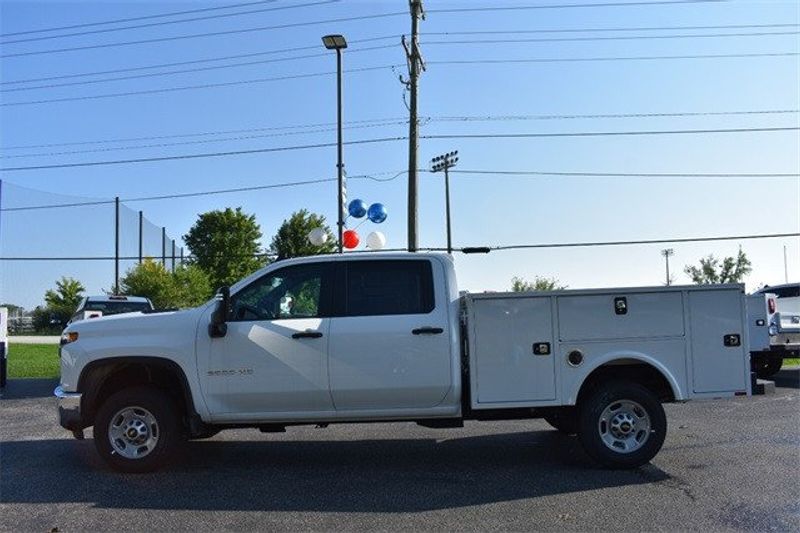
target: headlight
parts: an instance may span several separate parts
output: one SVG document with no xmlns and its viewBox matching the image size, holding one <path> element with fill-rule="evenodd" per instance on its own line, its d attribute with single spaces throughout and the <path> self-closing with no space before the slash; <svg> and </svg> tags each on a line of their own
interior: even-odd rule
<svg viewBox="0 0 800 533">
<path fill-rule="evenodd" d="M 67 332 L 62 334 L 60 341 L 60 345 L 65 345 L 77 341 L 79 337 L 79 333 L 75 331 Z"/>
</svg>

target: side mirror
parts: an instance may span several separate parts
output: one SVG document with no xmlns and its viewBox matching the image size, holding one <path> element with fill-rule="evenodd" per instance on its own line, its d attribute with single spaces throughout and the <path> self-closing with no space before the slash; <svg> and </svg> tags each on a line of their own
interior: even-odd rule
<svg viewBox="0 0 800 533">
<path fill-rule="evenodd" d="M 224 286 L 218 290 L 218 301 L 216 309 L 212 313 L 208 329 L 209 336 L 213 338 L 220 338 L 225 336 L 227 332 L 227 324 L 230 302 L 230 290 L 228 286 Z"/>
</svg>

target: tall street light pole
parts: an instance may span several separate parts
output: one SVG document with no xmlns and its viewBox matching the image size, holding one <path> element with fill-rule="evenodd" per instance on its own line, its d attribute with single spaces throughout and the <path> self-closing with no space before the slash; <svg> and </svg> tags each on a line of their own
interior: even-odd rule
<svg viewBox="0 0 800 533">
<path fill-rule="evenodd" d="M 337 34 L 322 36 L 323 43 L 327 50 L 336 50 L 337 60 L 337 159 L 338 181 L 337 202 L 338 250 L 339 254 L 343 252 L 343 242 L 344 212 L 346 200 L 346 191 L 344 177 L 343 155 L 342 114 L 342 50 L 348 47 L 344 36 Z"/>
<path fill-rule="evenodd" d="M 454 151 L 449 153 L 436 157 L 431 160 L 431 171 L 435 173 L 443 170 L 445 174 L 446 215 L 447 241 L 447 253 L 452 254 L 451 222 L 450 201 L 449 176 L 449 169 L 455 166 L 458 160 L 458 151 Z"/>
<path fill-rule="evenodd" d="M 671 285 L 670 273 L 669 264 L 669 257 L 674 254 L 674 250 L 670 248 L 661 250 L 661 255 L 665 258 L 666 264 L 666 285 L 669 286 Z"/>
</svg>

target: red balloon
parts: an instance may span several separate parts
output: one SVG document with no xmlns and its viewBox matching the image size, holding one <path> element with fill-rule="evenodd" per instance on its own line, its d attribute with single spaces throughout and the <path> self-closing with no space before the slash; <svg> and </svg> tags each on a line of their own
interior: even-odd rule
<svg viewBox="0 0 800 533">
<path fill-rule="evenodd" d="M 360 241 L 358 234 L 355 230 L 346 230 L 343 234 L 343 244 L 344 248 L 351 249 L 356 248 Z"/>
</svg>

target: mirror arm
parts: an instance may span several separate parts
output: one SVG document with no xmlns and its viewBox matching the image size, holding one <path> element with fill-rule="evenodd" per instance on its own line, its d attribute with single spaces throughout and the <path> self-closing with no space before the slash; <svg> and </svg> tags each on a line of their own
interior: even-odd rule
<svg viewBox="0 0 800 533">
<path fill-rule="evenodd" d="M 213 338 L 220 338 L 225 337 L 227 330 L 227 323 L 230 304 L 230 288 L 224 285 L 218 292 L 221 296 L 216 309 L 212 313 L 208 329 L 209 336 Z"/>
</svg>

